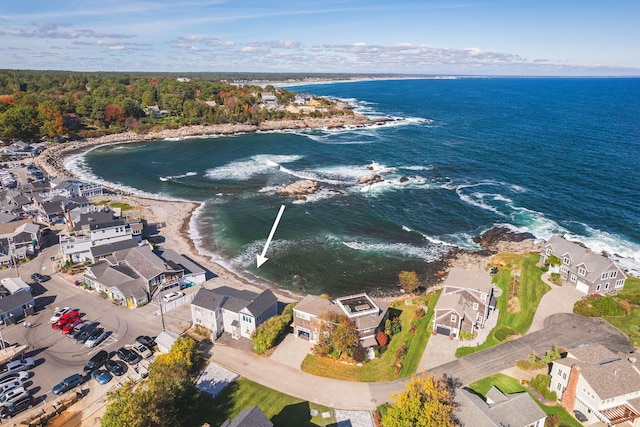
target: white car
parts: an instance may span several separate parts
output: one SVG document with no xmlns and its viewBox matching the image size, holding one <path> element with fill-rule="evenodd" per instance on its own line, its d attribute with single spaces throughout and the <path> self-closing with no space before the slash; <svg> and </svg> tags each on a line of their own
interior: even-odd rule
<svg viewBox="0 0 640 427">
<path fill-rule="evenodd" d="M 28 392 L 23 386 L 16 388 L 12 389 L 0 395 L 0 405 L 3 406 L 13 402 L 23 397 L 28 396 Z"/>
<path fill-rule="evenodd" d="M 181 297 L 185 295 L 184 294 L 183 292 L 173 292 L 166 294 L 163 296 L 163 300 L 166 302 L 168 302 Z"/>
<path fill-rule="evenodd" d="M 13 380 L 4 381 L 0 383 L 0 393 L 4 393 L 10 390 L 23 386 L 23 381 L 18 379 L 11 379 Z"/>
<path fill-rule="evenodd" d="M 62 315 L 63 315 L 73 310 L 69 307 L 65 307 L 61 308 L 57 306 L 54 310 L 54 315 L 50 318 L 50 323 L 54 323 L 58 321 Z"/>
<path fill-rule="evenodd" d="M 94 331 L 90 335 L 85 342 L 85 346 L 88 347 L 94 347 L 101 343 L 104 339 L 106 339 L 109 334 L 110 333 L 101 328 L 99 328 Z"/>
<path fill-rule="evenodd" d="M 153 353 L 148 347 L 144 345 L 139 343 L 135 343 L 130 347 L 143 358 L 147 358 L 152 357 Z"/>
<path fill-rule="evenodd" d="M 35 359 L 32 357 L 26 357 L 28 358 L 12 361 L 7 363 L 5 369 L 3 373 L 8 372 L 6 373 L 13 372 L 24 371 L 35 367 Z"/>
</svg>

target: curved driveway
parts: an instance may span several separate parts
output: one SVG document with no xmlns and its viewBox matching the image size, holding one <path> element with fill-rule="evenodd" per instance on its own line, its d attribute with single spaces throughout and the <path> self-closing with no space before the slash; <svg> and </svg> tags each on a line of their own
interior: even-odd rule
<svg viewBox="0 0 640 427">
<path fill-rule="evenodd" d="M 364 383 L 341 381 L 310 375 L 284 364 L 243 351 L 215 345 L 212 352 L 213 361 L 255 382 L 290 395 L 319 404 L 340 409 L 371 410 L 381 403 L 390 401 L 392 394 L 403 390 L 406 379 L 381 383 Z M 589 343 L 599 343 L 613 351 L 632 352 L 633 348 L 625 335 L 603 320 L 586 318 L 570 314 L 555 314 L 547 318 L 544 323 L 544 329 L 528 334 L 522 337 L 439 366 L 428 372 L 437 375 L 445 374 L 458 378 L 466 384 L 513 366 L 517 359 L 528 358 L 533 350 L 542 355 L 555 344 L 566 349 Z"/>
</svg>

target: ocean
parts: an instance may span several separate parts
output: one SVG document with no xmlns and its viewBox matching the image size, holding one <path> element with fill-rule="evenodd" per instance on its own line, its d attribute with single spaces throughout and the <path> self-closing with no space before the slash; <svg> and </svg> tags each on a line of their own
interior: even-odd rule
<svg viewBox="0 0 640 427">
<path fill-rule="evenodd" d="M 191 235 L 199 251 L 250 280 L 301 293 L 340 295 L 396 289 L 398 272 L 412 269 L 426 282 L 452 250 L 479 250 L 472 238 L 493 227 L 504 226 L 545 239 L 556 233 L 616 256 L 623 267 L 638 275 L 640 268 L 640 78 L 459 78 L 455 79 L 382 80 L 297 86 L 289 90 L 348 100 L 363 115 L 395 119 L 383 125 L 352 129 L 269 132 L 104 146 L 67 159 L 67 166 L 83 177 L 149 197 L 203 202 L 191 222 Z M 303 201 L 279 195 L 276 190 L 299 179 L 317 180 L 322 190 Z M 257 269 L 255 256 L 262 252 L 281 204 L 286 207 L 265 255 L 270 260 Z M 377 173 L 385 180 L 372 185 L 358 185 L 359 178 Z"/>
</svg>

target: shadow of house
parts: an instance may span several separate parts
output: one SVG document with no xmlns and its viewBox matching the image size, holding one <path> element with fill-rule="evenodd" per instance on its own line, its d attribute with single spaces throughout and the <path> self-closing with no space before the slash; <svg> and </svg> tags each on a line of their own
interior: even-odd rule
<svg viewBox="0 0 640 427">
<path fill-rule="evenodd" d="M 310 407 L 309 402 L 299 402 L 301 403 L 292 404 L 285 407 L 275 416 L 271 418 L 273 425 L 280 426 L 291 426 L 310 427 L 314 427 L 317 425 L 311 422 Z"/>
</svg>

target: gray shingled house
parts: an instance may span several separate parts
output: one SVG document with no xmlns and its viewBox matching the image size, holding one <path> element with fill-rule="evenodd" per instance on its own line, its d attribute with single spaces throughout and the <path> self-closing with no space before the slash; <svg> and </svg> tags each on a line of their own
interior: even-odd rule
<svg viewBox="0 0 640 427">
<path fill-rule="evenodd" d="M 471 390 L 464 388 L 457 389 L 454 400 L 458 404 L 456 415 L 460 425 L 467 427 L 498 427 L 502 426 L 519 427 L 541 427 L 545 426 L 546 414 L 527 392 L 505 394 L 493 385 L 488 392 L 485 401 Z"/>
<path fill-rule="evenodd" d="M 559 273 L 564 280 L 569 282 L 580 291 L 586 294 L 601 293 L 616 293 L 624 287 L 626 276 L 621 268 L 606 256 L 592 252 L 590 249 L 565 239 L 559 236 L 553 235 L 542 248 L 540 254 L 540 264 L 548 265 L 550 273 Z M 560 265 L 549 264 L 549 258 L 553 255 L 560 259 Z"/>
<path fill-rule="evenodd" d="M 267 289 L 260 293 L 236 289 L 226 286 L 216 288 L 211 289 L 203 288 L 199 289 L 191 303 L 193 323 L 201 325 L 212 331 L 213 339 L 217 338 L 224 332 L 230 333 L 234 339 L 241 337 L 249 338 L 259 325 L 271 317 L 278 314 L 277 299 L 271 290 Z"/>
</svg>

